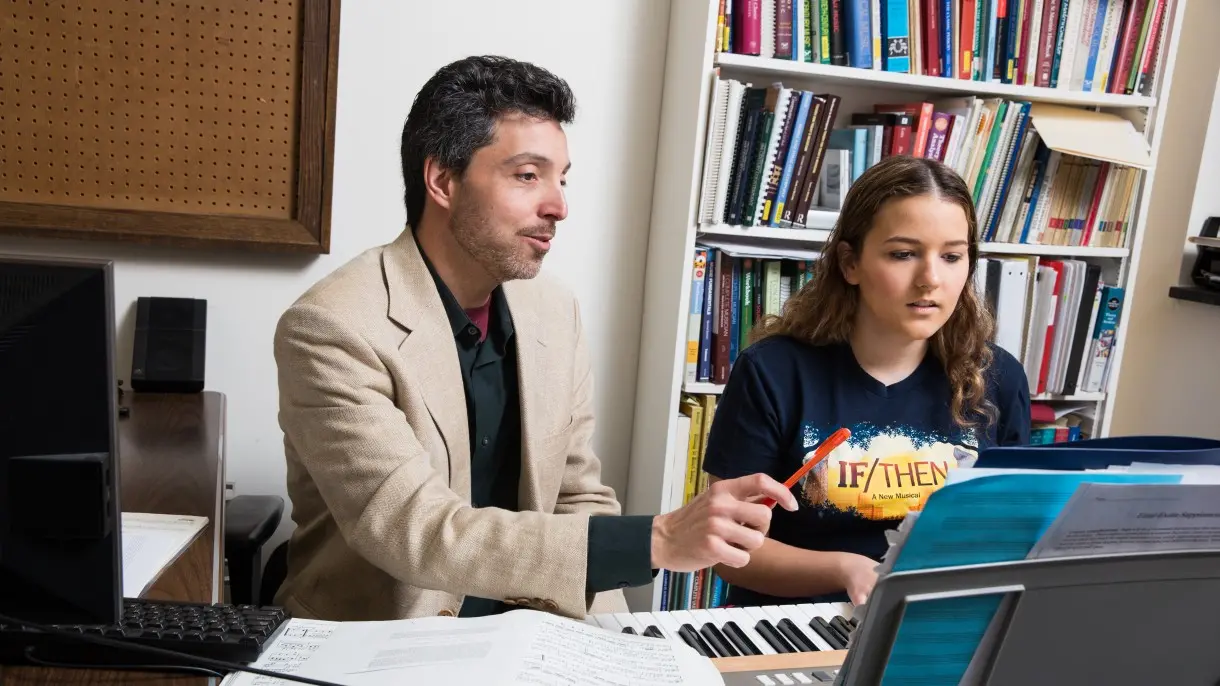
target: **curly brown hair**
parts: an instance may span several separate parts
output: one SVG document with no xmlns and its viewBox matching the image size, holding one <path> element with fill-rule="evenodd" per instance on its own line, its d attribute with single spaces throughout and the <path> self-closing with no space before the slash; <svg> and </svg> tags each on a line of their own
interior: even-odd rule
<svg viewBox="0 0 1220 686">
<path fill-rule="evenodd" d="M 980 420 L 995 421 L 996 409 L 986 396 L 985 372 L 994 360 L 990 342 L 995 328 L 993 317 L 971 285 L 978 262 L 979 240 L 975 206 L 967 185 L 955 171 L 934 159 L 892 155 L 871 167 L 850 186 L 837 221 L 817 263 L 813 279 L 787 300 L 780 314 L 767 316 L 751 333 L 752 342 L 782 334 L 814 345 L 849 342 L 859 302 L 858 288 L 846 282 L 843 271 L 843 244 L 850 248 L 850 254 L 860 255 L 865 238 L 884 204 L 891 200 L 930 195 L 959 205 L 965 213 L 969 229 L 969 277 L 953 313 L 929 341 L 929 349 L 942 364 L 952 391 L 950 408 L 954 423 L 963 428 L 978 426 Z"/>
</svg>

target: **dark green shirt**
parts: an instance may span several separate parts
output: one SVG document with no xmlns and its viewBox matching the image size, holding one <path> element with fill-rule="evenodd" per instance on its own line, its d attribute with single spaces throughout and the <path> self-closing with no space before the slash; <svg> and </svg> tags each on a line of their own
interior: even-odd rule
<svg viewBox="0 0 1220 686">
<path fill-rule="evenodd" d="M 520 474 L 521 442 L 515 330 L 503 291 L 500 287 L 492 293 L 485 337 L 437 274 L 425 255 L 424 260 L 434 280 L 453 330 L 466 397 L 471 459 L 471 503 L 473 507 L 495 507 L 517 511 Z M 591 593 L 646 584 L 652 580 L 654 572 L 651 566 L 651 536 L 652 516 L 596 516 L 589 519 L 586 590 Z M 500 613 L 512 608 L 501 601 L 467 596 L 458 615 L 466 617 Z"/>
</svg>

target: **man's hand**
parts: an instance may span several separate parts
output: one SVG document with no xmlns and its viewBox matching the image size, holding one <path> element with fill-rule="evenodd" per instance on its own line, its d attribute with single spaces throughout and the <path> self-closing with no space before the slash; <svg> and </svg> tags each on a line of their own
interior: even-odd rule
<svg viewBox="0 0 1220 686">
<path fill-rule="evenodd" d="M 866 602 L 878 578 L 876 571 L 878 563 L 867 557 L 852 553 L 841 552 L 836 554 L 836 566 L 838 582 L 842 585 L 853 605 L 861 605 Z"/>
<path fill-rule="evenodd" d="M 792 493 L 781 484 L 762 474 L 715 482 L 684 507 L 654 518 L 652 536 L 652 566 L 678 572 L 694 571 L 718 564 L 741 568 L 749 562 L 750 552 L 762 545 L 771 520 L 771 508 L 756 501 L 768 496 L 787 510 L 796 511 L 797 503 Z"/>
</svg>

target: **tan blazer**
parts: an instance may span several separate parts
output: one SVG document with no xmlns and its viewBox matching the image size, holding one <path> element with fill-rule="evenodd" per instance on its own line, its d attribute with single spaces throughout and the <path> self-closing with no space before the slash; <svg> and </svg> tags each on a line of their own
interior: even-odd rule
<svg viewBox="0 0 1220 686">
<path fill-rule="evenodd" d="M 273 342 L 280 390 L 279 421 L 284 434 L 288 491 L 296 526 L 289 545 L 288 577 L 274 601 L 297 616 L 334 620 L 375 620 L 458 613 L 465 593 L 574 617 L 593 612 L 626 610 L 621 591 L 600 594 L 597 608 L 585 592 L 588 516 L 621 513 L 613 491 L 600 481 L 600 462 L 593 452 L 593 377 L 574 295 L 544 277 L 507 283 L 504 289 L 516 332 L 522 437 L 519 513 L 470 507 L 469 442 L 466 405 L 454 336 L 438 293 L 409 228 L 393 243 L 364 252 L 308 290 L 280 319 Z"/>
</svg>

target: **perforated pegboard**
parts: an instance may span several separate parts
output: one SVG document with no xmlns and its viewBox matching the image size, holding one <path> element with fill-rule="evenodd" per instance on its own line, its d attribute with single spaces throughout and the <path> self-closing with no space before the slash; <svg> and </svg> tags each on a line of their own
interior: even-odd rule
<svg viewBox="0 0 1220 686">
<path fill-rule="evenodd" d="M 0 202 L 55 204 L 113 209 L 291 218 L 295 201 L 301 0 L 0 0 Z"/>
</svg>

